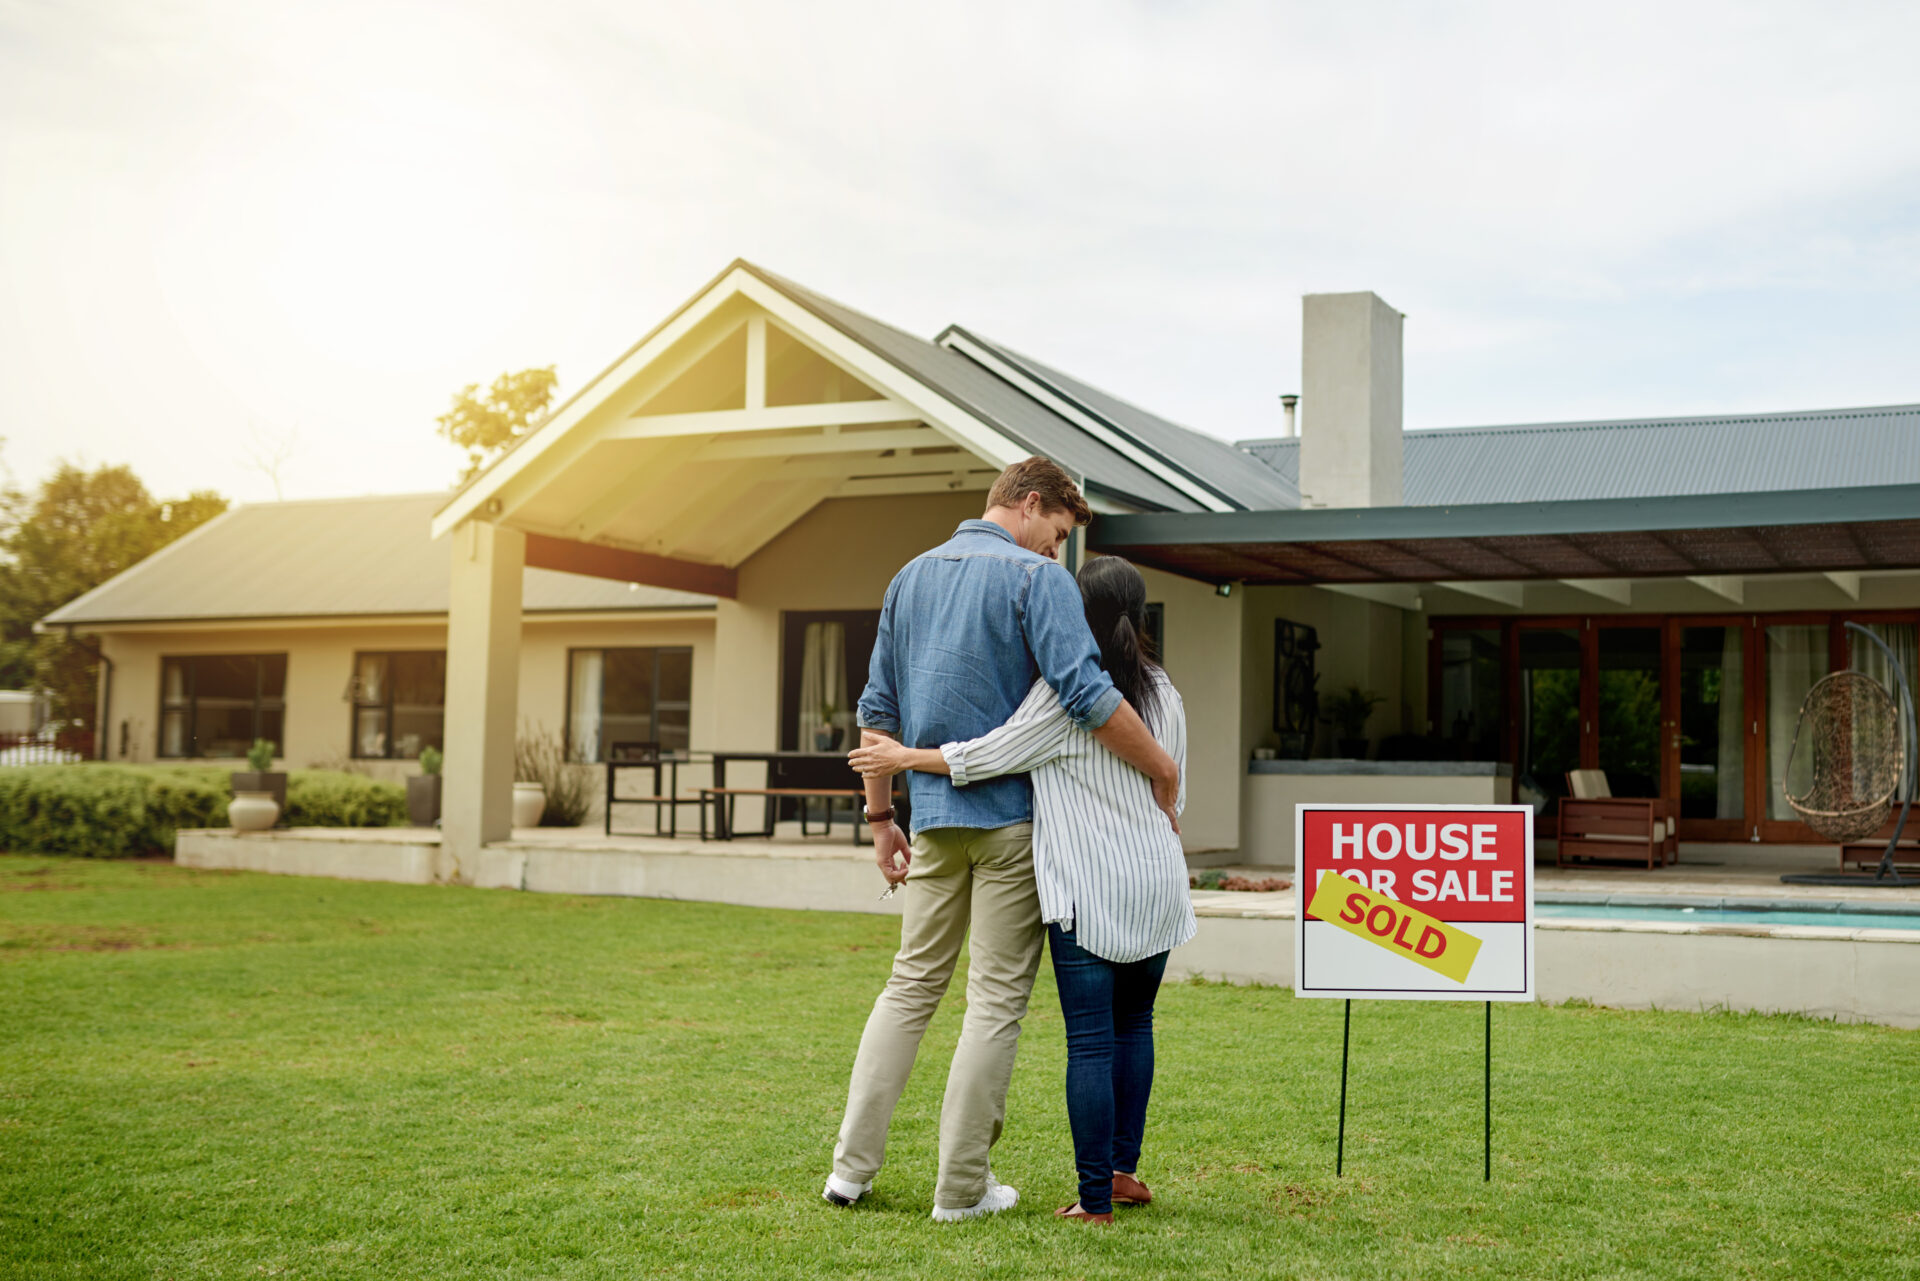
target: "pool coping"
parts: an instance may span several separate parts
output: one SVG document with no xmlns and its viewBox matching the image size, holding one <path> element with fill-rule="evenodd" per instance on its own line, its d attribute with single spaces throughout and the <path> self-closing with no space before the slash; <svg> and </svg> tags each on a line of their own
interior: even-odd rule
<svg viewBox="0 0 1920 1281">
<path fill-rule="evenodd" d="M 1920 945 L 1920 929 L 1790 925 L 1769 925 L 1759 922 L 1668 921 L 1615 918 L 1558 918 L 1536 916 L 1535 929 L 1595 933 L 1636 933 L 1670 935 L 1697 935 Z M 1603 894 L 1591 892 L 1549 891 L 1535 893 L 1536 907 L 1549 907 L 1555 904 L 1766 911 L 1859 912 L 1880 915 L 1920 916 L 1915 904 L 1839 899 L 1806 900 L 1700 895 Z M 1204 917 L 1293 920 L 1295 916 L 1292 890 L 1261 894 L 1238 891 L 1192 891 L 1195 913 Z"/>
</svg>

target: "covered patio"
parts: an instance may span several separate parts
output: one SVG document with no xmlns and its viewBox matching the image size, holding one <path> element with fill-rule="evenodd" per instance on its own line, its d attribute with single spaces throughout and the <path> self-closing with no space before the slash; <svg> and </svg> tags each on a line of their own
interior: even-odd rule
<svg viewBox="0 0 1920 1281">
<path fill-rule="evenodd" d="M 1289 863 L 1285 839 L 1265 840 L 1300 790 L 1371 786 L 1378 792 L 1433 785 L 1418 776 L 1454 769 L 1458 791 L 1484 768 L 1512 790 L 1496 798 L 1535 804 L 1538 834 L 1551 841 L 1571 770 L 1603 771 L 1615 796 L 1662 798 L 1676 810 L 1682 861 L 1749 862 L 1760 845 L 1772 870 L 1836 871 L 1839 851 L 1801 823 L 1786 801 L 1784 776 L 1801 697 L 1819 676 L 1854 665 L 1892 685 L 1881 654 L 1853 645 L 1843 623 L 1858 623 L 1888 643 L 1912 671 L 1920 598 L 1920 486 L 1908 484 L 1830 489 L 1473 505 L 1367 507 L 1217 514 L 1157 513 L 1098 517 L 1089 546 L 1177 573 L 1210 579 L 1247 600 L 1249 656 L 1247 694 L 1280 706 L 1284 636 L 1268 641 L 1264 629 L 1309 626 L 1340 637 L 1332 662 L 1398 687 L 1400 723 L 1375 760 L 1353 762 L 1351 779 L 1322 779 L 1339 761 L 1252 761 L 1250 771 L 1247 863 Z M 1370 667 L 1347 657 L 1363 640 Z M 1796 789 L 1807 763 L 1804 752 L 1794 765 Z M 1309 773 L 1294 786 L 1278 775 Z M 1368 604 L 1333 608 L 1331 598 Z"/>
</svg>

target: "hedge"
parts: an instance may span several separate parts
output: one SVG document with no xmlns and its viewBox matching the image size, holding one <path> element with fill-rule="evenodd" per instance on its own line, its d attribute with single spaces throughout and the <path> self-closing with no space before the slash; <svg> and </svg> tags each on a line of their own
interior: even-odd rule
<svg viewBox="0 0 1920 1281">
<path fill-rule="evenodd" d="M 377 780 L 365 776 L 334 771 L 298 770 L 289 773 L 286 823 L 290 826 L 348 827 L 374 827 L 405 826 L 407 822 L 406 791 L 402 784 Z"/>
<path fill-rule="evenodd" d="M 227 826 L 226 807 L 231 795 L 228 770 L 202 766 L 146 766 L 90 763 L 0 768 L 0 851 L 106 857 L 172 852 L 176 829 Z M 391 826 L 405 823 L 405 793 L 402 785 L 344 773 L 306 770 L 289 774 L 287 823 L 302 826 Z"/>
</svg>

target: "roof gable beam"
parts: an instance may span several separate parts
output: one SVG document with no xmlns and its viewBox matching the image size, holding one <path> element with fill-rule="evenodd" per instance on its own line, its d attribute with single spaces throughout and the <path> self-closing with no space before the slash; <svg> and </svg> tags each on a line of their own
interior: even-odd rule
<svg viewBox="0 0 1920 1281">
<path fill-rule="evenodd" d="M 813 427 L 850 426 L 918 421 L 920 415 L 913 407 L 891 399 L 884 399 L 633 417 L 614 424 L 598 434 L 598 440 L 639 440 L 685 435 L 728 435 L 759 431 L 789 430 Z"/>
</svg>

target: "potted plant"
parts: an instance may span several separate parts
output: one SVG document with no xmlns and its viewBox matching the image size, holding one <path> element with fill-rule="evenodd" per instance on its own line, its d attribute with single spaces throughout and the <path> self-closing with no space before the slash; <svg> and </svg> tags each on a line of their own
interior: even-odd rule
<svg viewBox="0 0 1920 1281">
<path fill-rule="evenodd" d="M 1368 747 L 1365 729 L 1374 707 L 1385 700 L 1381 697 L 1354 685 L 1349 687 L 1327 704 L 1327 716 L 1336 729 L 1336 748 L 1342 759 L 1366 759 Z"/>
<path fill-rule="evenodd" d="M 539 827 L 546 808 L 546 786 L 541 780 L 541 763 L 537 744 L 524 736 L 516 742 L 515 765 L 516 779 L 513 790 L 511 823 L 514 829 Z"/>
<path fill-rule="evenodd" d="M 823 752 L 832 751 L 838 748 L 842 732 L 841 728 L 833 722 L 839 710 L 834 704 L 827 702 L 819 707 L 820 727 L 814 732 L 815 750 Z"/>
<path fill-rule="evenodd" d="M 269 740 L 257 739 L 247 753 L 249 771 L 236 771 L 229 776 L 233 797 L 228 806 L 229 823 L 236 831 L 256 831 L 271 828 L 285 811 L 287 774 L 270 770 L 274 755 L 274 744 Z"/>
<path fill-rule="evenodd" d="M 410 825 L 417 827 L 434 827 L 439 821 L 441 810 L 443 753 L 432 745 L 421 750 L 419 757 L 421 773 L 407 779 L 407 805 Z"/>
</svg>

